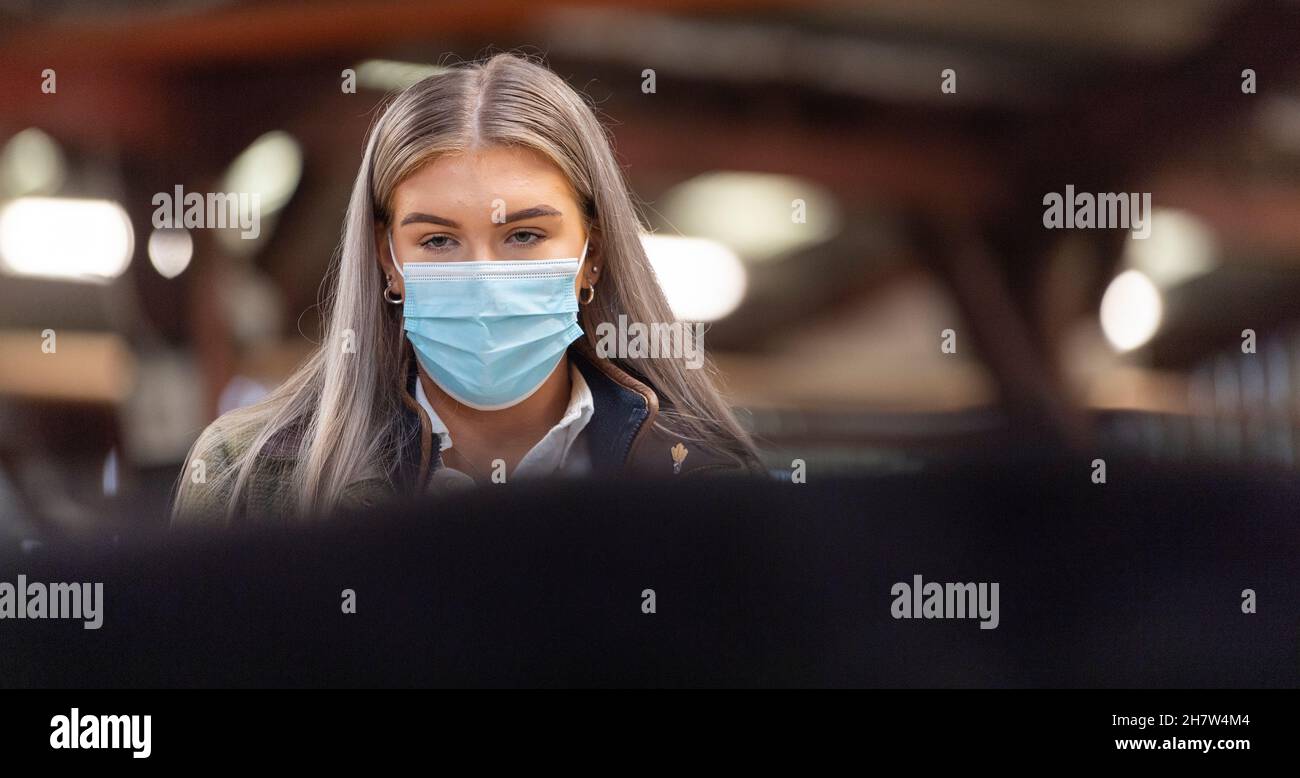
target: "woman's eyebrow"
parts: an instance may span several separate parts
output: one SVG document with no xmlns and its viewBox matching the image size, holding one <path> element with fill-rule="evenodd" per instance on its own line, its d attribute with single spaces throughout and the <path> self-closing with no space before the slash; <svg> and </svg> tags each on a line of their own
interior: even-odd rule
<svg viewBox="0 0 1300 778">
<path fill-rule="evenodd" d="M 543 204 L 540 204 L 529 208 L 517 211 L 507 215 L 501 223 L 505 224 L 525 219 L 534 218 L 544 216 L 562 216 L 561 212 L 551 206 Z"/>
<path fill-rule="evenodd" d="M 544 203 L 506 215 L 500 223 L 506 224 L 526 219 L 547 216 L 562 216 L 562 213 L 553 207 Z M 445 226 L 456 229 L 460 228 L 459 222 L 439 216 L 417 212 L 413 212 L 406 215 L 401 221 L 399 226 L 403 226 L 413 223 L 429 223 Z"/>
<path fill-rule="evenodd" d="M 404 226 L 412 223 L 421 222 L 435 224 L 449 227 L 455 229 L 459 229 L 460 225 L 455 221 L 438 216 L 417 212 L 413 212 L 406 215 L 402 220 L 399 226 Z"/>
</svg>

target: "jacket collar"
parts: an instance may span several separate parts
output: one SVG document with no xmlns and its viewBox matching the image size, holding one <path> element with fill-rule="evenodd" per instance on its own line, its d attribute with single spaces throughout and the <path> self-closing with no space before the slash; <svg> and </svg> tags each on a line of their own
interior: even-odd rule
<svg viewBox="0 0 1300 778">
<path fill-rule="evenodd" d="M 659 404 L 657 395 L 648 385 L 593 353 L 590 345 L 583 338 L 569 348 L 569 356 L 587 381 L 593 396 L 595 412 L 588 426 L 593 468 L 598 473 L 618 472 L 630 458 L 643 431 L 658 413 Z"/>
</svg>

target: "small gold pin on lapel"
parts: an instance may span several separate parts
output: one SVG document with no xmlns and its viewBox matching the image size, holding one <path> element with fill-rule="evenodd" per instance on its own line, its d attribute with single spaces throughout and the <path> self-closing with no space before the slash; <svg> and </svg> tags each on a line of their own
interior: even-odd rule
<svg viewBox="0 0 1300 778">
<path fill-rule="evenodd" d="M 673 473 L 676 474 L 680 473 L 682 464 L 688 454 L 688 449 L 679 441 L 671 450 L 671 454 L 673 462 Z"/>
</svg>

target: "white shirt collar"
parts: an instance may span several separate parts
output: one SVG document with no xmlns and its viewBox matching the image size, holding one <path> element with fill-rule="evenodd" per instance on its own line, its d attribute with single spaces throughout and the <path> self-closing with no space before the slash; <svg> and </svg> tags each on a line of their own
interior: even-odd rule
<svg viewBox="0 0 1300 778">
<path fill-rule="evenodd" d="M 519 477 L 551 475 L 564 468 L 570 459 L 570 454 L 575 442 L 594 414 L 594 401 L 591 391 L 580 370 L 570 361 L 569 366 L 571 389 L 569 402 L 562 417 L 520 461 L 511 475 Z M 416 380 L 416 400 L 428 415 L 433 433 L 439 437 L 441 451 L 447 451 L 453 447 L 453 441 L 445 424 L 433 409 L 425 393 L 422 380 Z"/>
</svg>

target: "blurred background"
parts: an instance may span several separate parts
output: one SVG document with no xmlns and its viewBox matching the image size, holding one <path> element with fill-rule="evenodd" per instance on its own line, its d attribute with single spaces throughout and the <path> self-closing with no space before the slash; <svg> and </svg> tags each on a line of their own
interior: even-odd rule
<svg viewBox="0 0 1300 778">
<path fill-rule="evenodd" d="M 875 2 L 716 0 L 551 4 L 511 1 L 248 2 L 244 0 L 0 0 L 0 535 L 7 541 L 160 525 L 183 457 L 200 430 L 221 412 L 254 401 L 288 374 L 319 340 L 318 287 L 334 252 L 367 127 L 383 96 L 456 60 L 514 48 L 539 55 L 599 107 L 654 235 L 646 244 L 677 315 L 710 323 L 706 342 L 773 469 L 805 459 L 810 479 L 833 473 L 907 473 L 998 452 L 1075 451 L 1084 465 L 1104 453 L 1293 471 L 1300 423 L 1300 3 L 1193 0 L 879 0 Z M 1138 241 L 1127 230 L 1045 230 L 1044 194 L 1076 191 L 1151 193 L 1151 237 Z M 261 236 L 242 241 L 236 229 L 154 229 L 155 194 L 185 192 L 260 192 Z"/>
</svg>

